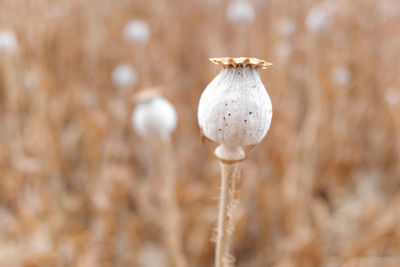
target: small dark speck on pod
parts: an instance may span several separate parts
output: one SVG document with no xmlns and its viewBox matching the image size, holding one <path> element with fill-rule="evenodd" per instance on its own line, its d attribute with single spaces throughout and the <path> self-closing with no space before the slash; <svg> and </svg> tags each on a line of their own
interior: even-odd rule
<svg viewBox="0 0 400 267">
<path fill-rule="evenodd" d="M 223 120 L 226 120 L 225 116 L 224 118 L 223 116 Z"/>
<path fill-rule="evenodd" d="M 247 121 L 248 120 L 244 120 L 246 124 Z"/>
<path fill-rule="evenodd" d="M 225 106 L 227 106 L 227 103 L 225 103 Z"/>
<path fill-rule="evenodd" d="M 228 113 L 228 117 L 229 116 L 232 114 Z"/>
<path fill-rule="evenodd" d="M 218 130 L 221 131 L 221 129 Z"/>
<path fill-rule="evenodd" d="M 249 114 L 251 115 L 252 113 L 250 110 Z"/>
</svg>

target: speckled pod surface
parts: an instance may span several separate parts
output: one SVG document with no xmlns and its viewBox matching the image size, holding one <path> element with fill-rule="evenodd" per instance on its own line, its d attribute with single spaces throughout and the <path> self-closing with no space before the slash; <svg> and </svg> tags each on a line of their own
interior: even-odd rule
<svg viewBox="0 0 400 267">
<path fill-rule="evenodd" d="M 259 76 L 259 68 L 263 69 L 273 64 L 253 58 L 212 58 L 211 61 L 224 67 L 205 89 L 201 96 L 198 108 L 198 117 L 199 125 L 206 137 L 215 142 L 230 147 L 248 146 L 259 143 L 265 136 L 270 126 L 272 117 L 272 106 L 270 98 Z"/>
</svg>

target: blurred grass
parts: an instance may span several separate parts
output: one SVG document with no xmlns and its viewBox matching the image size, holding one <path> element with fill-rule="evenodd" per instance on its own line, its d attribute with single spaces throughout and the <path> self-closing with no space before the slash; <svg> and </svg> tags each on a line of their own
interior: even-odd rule
<svg viewBox="0 0 400 267">
<path fill-rule="evenodd" d="M 210 240 L 216 220 L 219 179 L 217 163 L 212 154 L 212 143 L 201 147 L 196 115 L 199 95 L 219 69 L 207 61 L 210 56 L 253 56 L 274 62 L 274 67 L 262 73 L 262 78 L 272 99 L 274 114 L 270 132 L 244 164 L 240 186 L 240 203 L 236 214 L 235 251 L 237 266 L 359 266 L 359 259 L 371 259 L 371 266 L 389 266 L 399 255 L 399 148 L 400 40 L 398 33 L 400 22 L 400 5 L 398 1 L 346 0 L 332 1 L 337 9 L 332 14 L 332 25 L 327 31 L 317 34 L 308 32 L 304 22 L 310 10 L 321 2 L 312 0 L 288 1 L 251 1 L 257 9 L 253 25 L 231 25 L 226 18 L 225 11 L 228 1 L 191 1 L 165 0 L 103 0 L 93 1 L 5 0 L 0 2 L 0 29 L 14 30 L 20 44 L 16 53 L 0 53 L 0 266 L 168 266 L 168 255 L 164 242 L 159 211 L 162 170 L 157 169 L 158 156 L 153 146 L 134 135 L 130 123 L 133 94 L 148 86 L 161 85 L 164 93 L 176 107 L 179 119 L 178 128 L 174 136 L 175 159 L 178 164 L 178 198 L 181 210 L 184 249 L 191 266 L 212 266 L 214 245 Z M 123 40 L 123 28 L 130 19 L 143 19 L 151 28 L 151 40 L 145 45 L 133 45 Z M 111 82 L 112 69 L 120 63 L 131 64 L 138 72 L 139 81 L 134 88 L 121 92 Z M 293 34 L 284 37 L 276 29 L 280 20 L 287 18 L 298 26 Z M 332 70 L 344 67 L 352 76 L 345 85 L 332 81 Z M 278 52 L 290 47 L 288 55 Z"/>
</svg>

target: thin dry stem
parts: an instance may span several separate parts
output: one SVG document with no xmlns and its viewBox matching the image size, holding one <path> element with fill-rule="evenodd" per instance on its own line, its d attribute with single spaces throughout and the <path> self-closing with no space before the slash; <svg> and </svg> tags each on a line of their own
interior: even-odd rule
<svg viewBox="0 0 400 267">
<path fill-rule="evenodd" d="M 183 252 L 182 245 L 182 237 L 180 223 L 180 215 L 179 208 L 176 197 L 176 184 L 175 165 L 173 160 L 172 149 L 172 145 L 169 140 L 163 143 L 164 152 L 163 150 L 163 168 L 165 172 L 164 179 L 165 189 L 164 193 L 165 213 L 166 224 L 165 227 L 165 231 L 167 247 L 169 251 L 174 266 L 179 267 L 185 267 L 189 266 Z"/>
<path fill-rule="evenodd" d="M 232 239 L 234 230 L 233 221 L 233 212 L 237 202 L 235 199 L 235 187 L 237 176 L 238 163 L 228 164 L 220 161 L 221 171 L 221 187 L 219 212 L 217 232 L 215 263 L 215 267 L 224 267 L 233 266 L 234 258 L 230 253 L 232 245 Z"/>
</svg>

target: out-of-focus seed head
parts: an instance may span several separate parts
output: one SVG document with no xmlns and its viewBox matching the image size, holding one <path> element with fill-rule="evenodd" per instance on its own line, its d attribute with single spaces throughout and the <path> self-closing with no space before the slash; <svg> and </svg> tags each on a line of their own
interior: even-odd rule
<svg viewBox="0 0 400 267">
<path fill-rule="evenodd" d="M 386 20 L 385 21 L 396 18 L 397 17 L 400 15 L 400 3 L 397 1 L 379 1 L 378 3 L 377 1 L 378 9 L 382 15 L 382 19 Z"/>
<path fill-rule="evenodd" d="M 133 20 L 129 22 L 128 22 L 124 29 L 124 38 L 128 41 L 134 44 L 146 44 L 149 40 L 151 36 L 150 30 L 149 27 L 146 22 L 145 22 L 141 20 Z"/>
<path fill-rule="evenodd" d="M 114 85 L 118 88 L 129 88 L 133 87 L 136 83 L 138 79 L 137 73 L 134 68 L 130 66 L 125 64 L 122 64 L 115 67 L 112 73 L 112 81 Z"/>
<path fill-rule="evenodd" d="M 240 0 L 235 0 L 231 2 L 228 5 L 226 12 L 227 17 L 230 22 L 236 24 L 248 25 L 252 23 L 254 23 L 253 22 L 255 18 L 255 12 L 253 7 L 248 1 Z"/>
<path fill-rule="evenodd" d="M 144 244 L 138 252 L 138 258 L 139 266 L 146 267 L 167 267 L 168 265 L 168 260 L 167 256 L 165 252 L 161 247 L 151 244 Z"/>
<path fill-rule="evenodd" d="M 346 86 L 350 84 L 352 79 L 352 75 L 349 69 L 341 66 L 342 67 L 336 67 L 332 69 L 331 74 L 331 79 L 334 84 L 341 86 Z"/>
<path fill-rule="evenodd" d="M 32 71 L 25 73 L 25 75 L 23 77 L 23 83 L 26 89 L 31 90 L 35 90 L 39 87 L 40 83 L 39 77 L 37 73 L 33 71 Z"/>
<path fill-rule="evenodd" d="M 270 126 L 272 115 L 272 107 L 270 98 L 259 76 L 259 69 L 264 69 L 273 64 L 253 58 L 217 58 L 210 61 L 222 65 L 223 69 L 220 72 L 210 83 L 203 92 L 200 99 L 198 109 L 198 117 L 199 125 L 206 137 L 215 142 L 230 148 L 234 148 L 256 144 L 260 142 L 265 136 Z"/>
<path fill-rule="evenodd" d="M 136 100 L 139 100 L 132 114 L 132 119 L 133 127 L 141 137 L 159 140 L 168 140 L 172 132 L 176 129 L 177 123 L 177 114 L 172 104 L 166 99 L 160 95 L 150 90 L 149 93 L 142 91 Z"/>
<path fill-rule="evenodd" d="M 290 36 L 294 34 L 297 30 L 297 25 L 295 21 L 291 19 L 287 18 L 282 18 L 284 19 L 279 20 L 276 26 L 276 33 L 282 36 Z"/>
<path fill-rule="evenodd" d="M 0 52 L 2 52 L 11 53 L 16 51 L 18 47 L 18 43 L 17 38 L 14 32 L 9 30 L 0 30 Z"/>
<path fill-rule="evenodd" d="M 332 8 L 329 7 L 331 6 L 325 5 L 319 5 L 317 6 L 312 8 L 307 15 L 305 23 L 306 27 L 309 32 L 317 34 L 320 33 L 327 31 L 332 25 Z"/>
<path fill-rule="evenodd" d="M 400 89 L 398 88 L 393 87 L 389 87 L 386 91 L 385 95 L 385 99 L 387 103 L 391 106 L 394 106 L 400 103 Z"/>
</svg>

